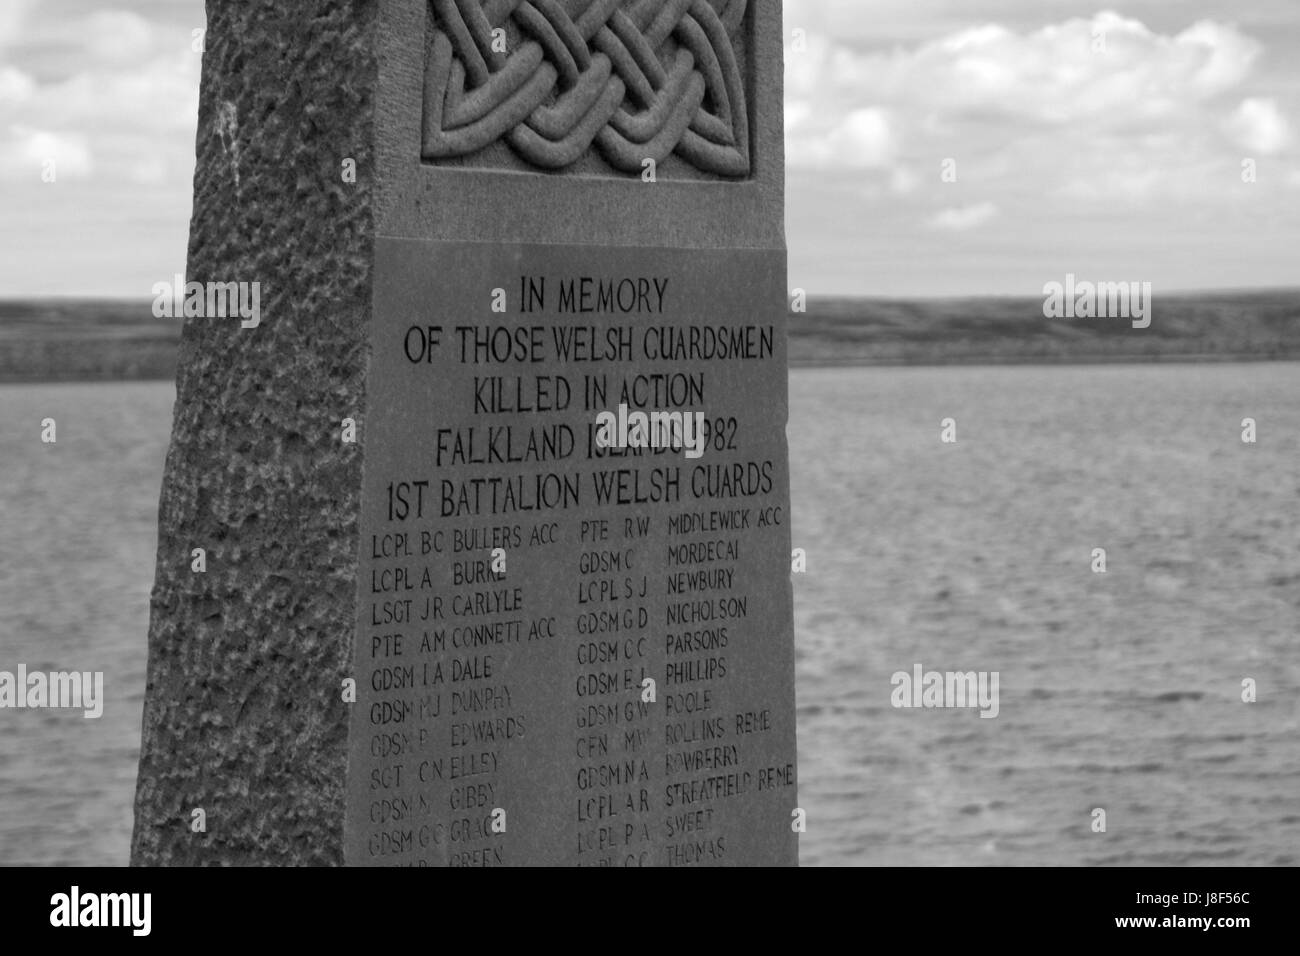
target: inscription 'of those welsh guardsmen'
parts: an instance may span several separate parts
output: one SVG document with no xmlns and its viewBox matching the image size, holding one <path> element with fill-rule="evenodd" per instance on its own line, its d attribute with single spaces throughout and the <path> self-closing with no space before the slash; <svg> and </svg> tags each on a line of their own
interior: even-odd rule
<svg viewBox="0 0 1300 956">
<path fill-rule="evenodd" d="M 358 700 L 351 713 L 347 862 L 384 865 L 664 865 L 794 862 L 795 744 L 790 596 L 785 353 L 783 256 L 776 252 L 510 246 L 379 240 L 369 408 L 356 657 Z"/>
</svg>

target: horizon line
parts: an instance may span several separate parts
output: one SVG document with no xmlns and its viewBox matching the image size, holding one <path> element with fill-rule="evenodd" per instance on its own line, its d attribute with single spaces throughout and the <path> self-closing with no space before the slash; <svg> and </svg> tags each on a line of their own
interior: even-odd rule
<svg viewBox="0 0 1300 956">
<path fill-rule="evenodd" d="M 1041 293 L 1033 294 L 1018 292 L 988 292 L 919 294 L 909 295 L 887 295 L 868 293 L 807 293 L 808 300 L 850 299 L 893 302 L 914 301 L 1024 300 L 1035 300 L 1041 297 Z M 0 304 L 46 302 L 150 303 L 155 296 L 131 296 L 102 294 L 61 293 L 57 294 L 0 295 Z M 1300 293 L 1300 284 L 1292 285 L 1274 285 L 1152 289 L 1152 296 L 1198 296 L 1203 297 L 1234 294 Z"/>
</svg>

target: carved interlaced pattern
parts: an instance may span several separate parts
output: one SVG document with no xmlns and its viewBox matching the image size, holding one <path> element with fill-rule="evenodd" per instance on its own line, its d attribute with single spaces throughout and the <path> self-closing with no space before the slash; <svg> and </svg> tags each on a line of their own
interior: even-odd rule
<svg viewBox="0 0 1300 956">
<path fill-rule="evenodd" d="M 659 162 L 674 153 L 702 172 L 738 178 L 750 172 L 748 118 L 744 84 L 733 44 L 744 20 L 748 0 L 431 0 L 434 27 L 427 57 L 423 157 L 433 161 L 466 156 L 502 139 L 526 162 L 546 169 L 562 169 L 582 159 L 594 145 L 613 168 L 640 173 L 647 158 Z M 494 29 L 508 29 L 507 52 L 494 51 Z"/>
</svg>

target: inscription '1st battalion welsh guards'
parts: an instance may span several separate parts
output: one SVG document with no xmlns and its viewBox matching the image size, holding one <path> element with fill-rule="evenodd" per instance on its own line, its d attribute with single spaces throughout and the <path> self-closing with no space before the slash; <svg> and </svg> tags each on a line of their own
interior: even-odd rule
<svg viewBox="0 0 1300 956">
<path fill-rule="evenodd" d="M 571 247 L 380 240 L 362 519 L 362 559 L 346 836 L 348 863 L 383 865 L 661 865 L 790 863 L 797 854 L 791 819 L 796 807 L 784 329 L 770 303 L 784 299 L 784 259 L 780 252 Z"/>
</svg>

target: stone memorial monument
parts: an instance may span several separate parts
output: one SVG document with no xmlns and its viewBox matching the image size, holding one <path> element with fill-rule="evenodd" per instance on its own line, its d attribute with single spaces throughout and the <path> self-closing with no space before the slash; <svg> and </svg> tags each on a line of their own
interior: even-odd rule
<svg viewBox="0 0 1300 956">
<path fill-rule="evenodd" d="M 186 313 L 172 440 L 162 492 L 133 864 L 566 865 L 784 865 L 797 863 L 796 763 L 788 470 L 781 5 L 750 0 L 411 0 L 284 2 L 209 0 L 188 283 L 258 283 L 257 322 Z"/>
</svg>

